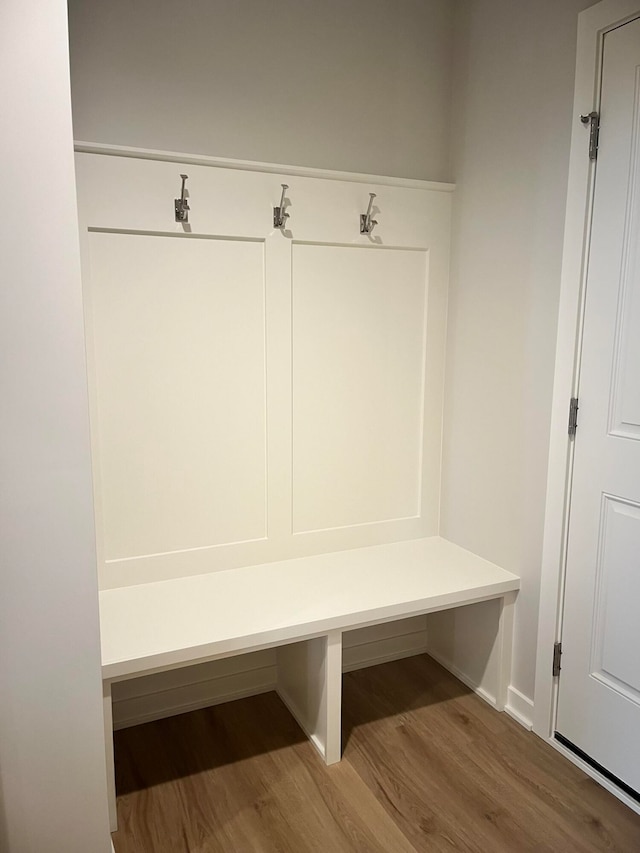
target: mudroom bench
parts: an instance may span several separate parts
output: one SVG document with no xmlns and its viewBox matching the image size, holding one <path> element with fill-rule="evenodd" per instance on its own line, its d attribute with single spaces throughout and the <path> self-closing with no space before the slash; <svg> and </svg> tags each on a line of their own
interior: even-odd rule
<svg viewBox="0 0 640 853">
<path fill-rule="evenodd" d="M 438 536 L 293 559 L 254 566 L 106 590 L 100 593 L 103 686 L 111 826 L 116 829 L 111 684 L 122 680 L 267 648 L 277 648 L 277 692 L 328 765 L 341 759 L 342 632 L 492 599 L 501 600 L 495 641 L 498 660 L 497 708 L 504 708 L 510 674 L 514 604 L 520 578 Z"/>
</svg>

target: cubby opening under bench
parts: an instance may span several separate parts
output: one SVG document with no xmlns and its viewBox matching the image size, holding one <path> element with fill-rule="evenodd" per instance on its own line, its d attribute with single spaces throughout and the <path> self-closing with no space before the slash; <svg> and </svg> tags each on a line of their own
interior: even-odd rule
<svg viewBox="0 0 640 853">
<path fill-rule="evenodd" d="M 114 682 L 267 648 L 277 648 L 277 692 L 328 765 L 341 760 L 342 634 L 350 630 L 494 599 L 499 600 L 498 619 L 488 652 L 497 659 L 496 707 L 501 711 L 506 704 L 511 665 L 514 604 L 520 578 L 440 537 L 435 536 L 123 587 L 103 590 L 100 594 L 103 685 L 111 828 L 117 829 L 113 748 L 111 687 Z"/>
</svg>

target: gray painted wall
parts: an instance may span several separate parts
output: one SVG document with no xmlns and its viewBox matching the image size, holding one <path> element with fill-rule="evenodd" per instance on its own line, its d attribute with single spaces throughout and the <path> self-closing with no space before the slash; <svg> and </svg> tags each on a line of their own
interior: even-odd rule
<svg viewBox="0 0 640 853">
<path fill-rule="evenodd" d="M 81 140 L 332 169 L 435 180 L 450 180 L 449 145 L 453 3 L 449 0 L 193 0 L 110 0 L 106 2 L 69 0 L 75 138 Z"/>
<path fill-rule="evenodd" d="M 453 152 L 453 172 L 456 183 L 447 360 L 442 520 L 442 535 L 522 576 L 522 583 L 517 608 L 513 685 L 528 697 L 533 697 L 549 431 L 571 125 L 578 118 L 572 114 L 578 12 L 593 4 L 592 0 L 461 0 L 456 28 Z"/>
</svg>

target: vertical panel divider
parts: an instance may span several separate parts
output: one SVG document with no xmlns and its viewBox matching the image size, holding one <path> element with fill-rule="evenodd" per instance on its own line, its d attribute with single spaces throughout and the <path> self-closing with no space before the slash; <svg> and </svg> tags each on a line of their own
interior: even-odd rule
<svg viewBox="0 0 640 853">
<path fill-rule="evenodd" d="M 340 762 L 342 754 L 342 631 L 332 631 L 327 638 L 326 661 L 326 687 L 327 691 L 326 706 L 326 714 L 327 726 L 325 746 L 325 761 L 328 765 Z"/>
<path fill-rule="evenodd" d="M 517 593 L 511 592 L 504 595 L 500 600 L 500 611 L 496 643 L 498 647 L 498 666 L 496 692 L 496 709 L 502 712 L 505 708 L 508 700 L 508 690 L 511 680 L 515 602 Z"/>
<path fill-rule="evenodd" d="M 291 535 L 292 489 L 292 350 L 291 346 L 292 338 L 292 242 L 278 230 L 269 235 L 265 241 L 266 366 L 267 437 L 267 534 L 271 548 L 286 547 Z"/>
<path fill-rule="evenodd" d="M 277 693 L 328 765 L 339 762 L 341 758 L 342 634 L 341 630 L 334 630 L 325 635 L 308 640 L 279 647 L 277 651 Z"/>
<path fill-rule="evenodd" d="M 112 688 L 110 680 L 103 680 L 103 707 L 107 785 L 107 791 L 110 829 L 111 833 L 117 831 L 118 826 L 116 800 L 115 773 L 114 745 L 112 701 Z"/>
</svg>

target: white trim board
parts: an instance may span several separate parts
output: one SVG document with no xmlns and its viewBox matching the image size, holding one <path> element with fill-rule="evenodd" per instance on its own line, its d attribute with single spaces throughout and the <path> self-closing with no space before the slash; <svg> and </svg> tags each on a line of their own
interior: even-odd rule
<svg viewBox="0 0 640 853">
<path fill-rule="evenodd" d="M 587 252 L 589 244 L 594 172 L 594 166 L 588 156 L 588 132 L 579 120 L 579 116 L 599 109 L 603 41 L 605 33 L 640 16 L 640 0 L 604 0 L 578 16 L 578 37 L 572 133 L 562 269 L 551 428 L 542 564 L 533 730 L 624 802 L 637 811 L 626 796 L 553 740 L 556 713 L 557 687 L 552 674 L 553 645 L 561 636 L 564 579 L 566 564 L 566 542 L 573 460 L 573 446 L 567 435 L 568 404 L 578 387 Z"/>
<path fill-rule="evenodd" d="M 533 700 L 528 697 L 516 688 L 509 685 L 508 692 L 508 700 L 505 708 L 505 712 L 526 729 L 531 731 L 533 727 L 534 705 Z"/>
<path fill-rule="evenodd" d="M 162 161 L 229 169 L 299 177 L 306 177 L 340 181 L 436 191 L 450 193 L 454 191 L 456 184 L 390 176 L 382 176 L 291 165 L 268 163 L 256 161 L 241 160 L 188 153 L 170 152 L 159 150 L 121 146 L 82 141 L 74 141 L 74 150 L 78 153 L 84 153 Z"/>
</svg>

